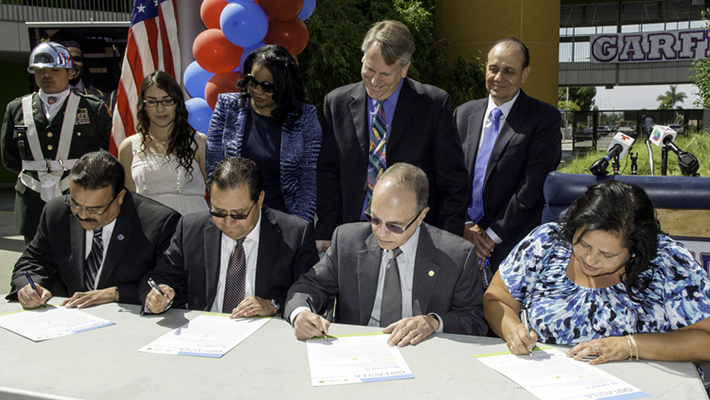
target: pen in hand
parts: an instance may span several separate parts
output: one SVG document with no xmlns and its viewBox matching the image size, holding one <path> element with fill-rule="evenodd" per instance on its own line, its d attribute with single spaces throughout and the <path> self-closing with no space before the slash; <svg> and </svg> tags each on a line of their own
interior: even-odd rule
<svg viewBox="0 0 710 400">
<path fill-rule="evenodd" d="M 149 278 L 148 281 L 149 286 L 154 289 L 156 290 L 165 297 L 169 299 L 169 296 L 161 290 L 158 284 L 151 278 Z"/>
<path fill-rule="evenodd" d="M 24 273 L 29 283 L 34 291 L 36 292 L 40 299 L 40 301 L 42 297 L 40 293 L 32 279 L 28 272 L 26 272 Z M 42 307 L 46 307 L 46 301 L 42 303 Z"/>
<path fill-rule="evenodd" d="M 528 318 L 528 314 L 527 309 L 523 309 L 522 314 L 522 316 L 526 332 L 526 333 L 529 339 L 530 338 L 530 334 Z M 532 350 L 529 354 L 530 358 L 533 359 Z"/>
<path fill-rule="evenodd" d="M 310 298 L 306 298 L 306 301 L 309 308 L 311 312 L 315 313 L 315 309 L 312 303 Z M 326 342 L 329 342 L 329 340 L 327 336 L 323 330 L 321 330 L 321 333 Z"/>
</svg>

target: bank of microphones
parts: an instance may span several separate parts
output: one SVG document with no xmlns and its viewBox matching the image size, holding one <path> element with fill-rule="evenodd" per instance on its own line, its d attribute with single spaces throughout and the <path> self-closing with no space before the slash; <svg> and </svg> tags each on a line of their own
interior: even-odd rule
<svg viewBox="0 0 710 400">
<path fill-rule="evenodd" d="M 651 143 L 663 149 L 662 160 L 662 175 L 666 175 L 667 165 L 667 153 L 669 149 L 675 153 L 678 157 L 679 167 L 683 176 L 697 176 L 697 172 L 699 168 L 699 163 L 696 157 L 691 153 L 681 150 L 674 142 L 677 132 L 668 126 L 656 125 L 654 116 L 648 115 L 643 118 L 643 134 L 648 137 L 646 144 L 648 149 L 652 176 L 654 167 L 651 147 Z M 635 133 L 629 132 L 623 133 L 618 131 L 613 138 L 608 148 L 608 152 L 606 156 L 594 162 L 589 169 L 592 174 L 599 176 L 606 175 L 609 162 L 613 160 L 614 164 L 614 173 L 618 175 L 618 160 L 624 158 L 630 151 L 636 139 Z M 635 174 L 635 166 L 636 157 L 632 156 L 632 174 Z"/>
</svg>

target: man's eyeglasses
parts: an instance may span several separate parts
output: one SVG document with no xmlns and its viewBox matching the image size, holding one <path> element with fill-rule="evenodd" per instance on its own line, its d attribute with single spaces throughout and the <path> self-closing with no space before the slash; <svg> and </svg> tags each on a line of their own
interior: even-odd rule
<svg viewBox="0 0 710 400">
<path fill-rule="evenodd" d="M 258 86 L 260 86 L 262 90 L 266 93 L 271 94 L 275 92 L 276 90 L 275 84 L 273 82 L 265 81 L 259 81 L 253 76 L 248 73 L 245 77 L 248 87 L 253 90 Z"/>
<path fill-rule="evenodd" d="M 389 222 L 385 223 L 386 228 L 391 232 L 395 234 L 401 234 L 409 228 L 419 217 L 423 211 L 423 208 L 412 221 L 404 227 L 390 223 Z M 366 217 L 371 224 L 375 226 L 379 226 L 382 222 L 382 220 L 378 218 L 373 216 L 369 213 L 365 213 Z"/>
<path fill-rule="evenodd" d="M 171 98 L 167 98 L 162 100 L 157 100 L 151 99 L 143 100 L 145 107 L 157 107 L 159 103 L 165 107 L 167 107 L 172 106 L 176 104 L 176 100 Z"/>
<path fill-rule="evenodd" d="M 247 219 L 256 202 L 255 200 L 252 205 L 249 209 L 246 214 L 233 214 L 221 213 L 211 210 L 208 212 L 215 217 L 220 218 L 225 218 L 229 217 L 235 220 L 242 220 Z"/>
<path fill-rule="evenodd" d="M 115 196 L 107 206 L 103 207 L 84 207 L 76 204 L 68 193 L 64 198 L 64 203 L 74 210 L 76 210 L 79 214 L 83 210 L 93 215 L 103 215 L 108 209 L 115 200 L 116 200 L 117 196 Z M 99 209 L 103 208 L 103 210 Z"/>
</svg>

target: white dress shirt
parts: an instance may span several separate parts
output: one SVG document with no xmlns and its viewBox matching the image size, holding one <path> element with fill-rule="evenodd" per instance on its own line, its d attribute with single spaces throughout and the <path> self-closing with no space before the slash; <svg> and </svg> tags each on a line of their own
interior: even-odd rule
<svg viewBox="0 0 710 400">
<path fill-rule="evenodd" d="M 255 294 L 255 286 L 256 270 L 258 255 L 261 215 L 260 211 L 258 220 L 253 230 L 247 235 L 243 244 L 246 260 L 245 298 Z M 236 240 L 228 237 L 223 233 L 221 234 L 220 261 L 220 268 L 218 284 L 214 301 L 210 310 L 212 312 L 221 313 L 223 303 L 227 271 L 230 257 L 233 250 L 236 245 Z"/>
</svg>

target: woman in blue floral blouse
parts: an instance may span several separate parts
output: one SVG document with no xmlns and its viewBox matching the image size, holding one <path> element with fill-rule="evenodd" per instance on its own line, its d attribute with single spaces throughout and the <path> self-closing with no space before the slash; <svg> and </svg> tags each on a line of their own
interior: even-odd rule
<svg viewBox="0 0 710 400">
<path fill-rule="evenodd" d="M 518 245 L 501 265 L 484 297 L 485 317 L 492 330 L 505 340 L 514 354 L 528 354 L 537 342 L 575 345 L 566 354 L 578 360 L 591 355 L 590 365 L 629 358 L 671 361 L 691 361 L 701 365 L 710 361 L 710 278 L 685 247 L 662 233 L 651 201 L 641 187 L 628 183 L 610 180 L 589 187 L 584 195 L 573 203 L 561 222 L 542 225 L 532 232 Z M 529 337 L 521 318 L 525 310 L 528 315 L 530 331 Z"/>
</svg>

